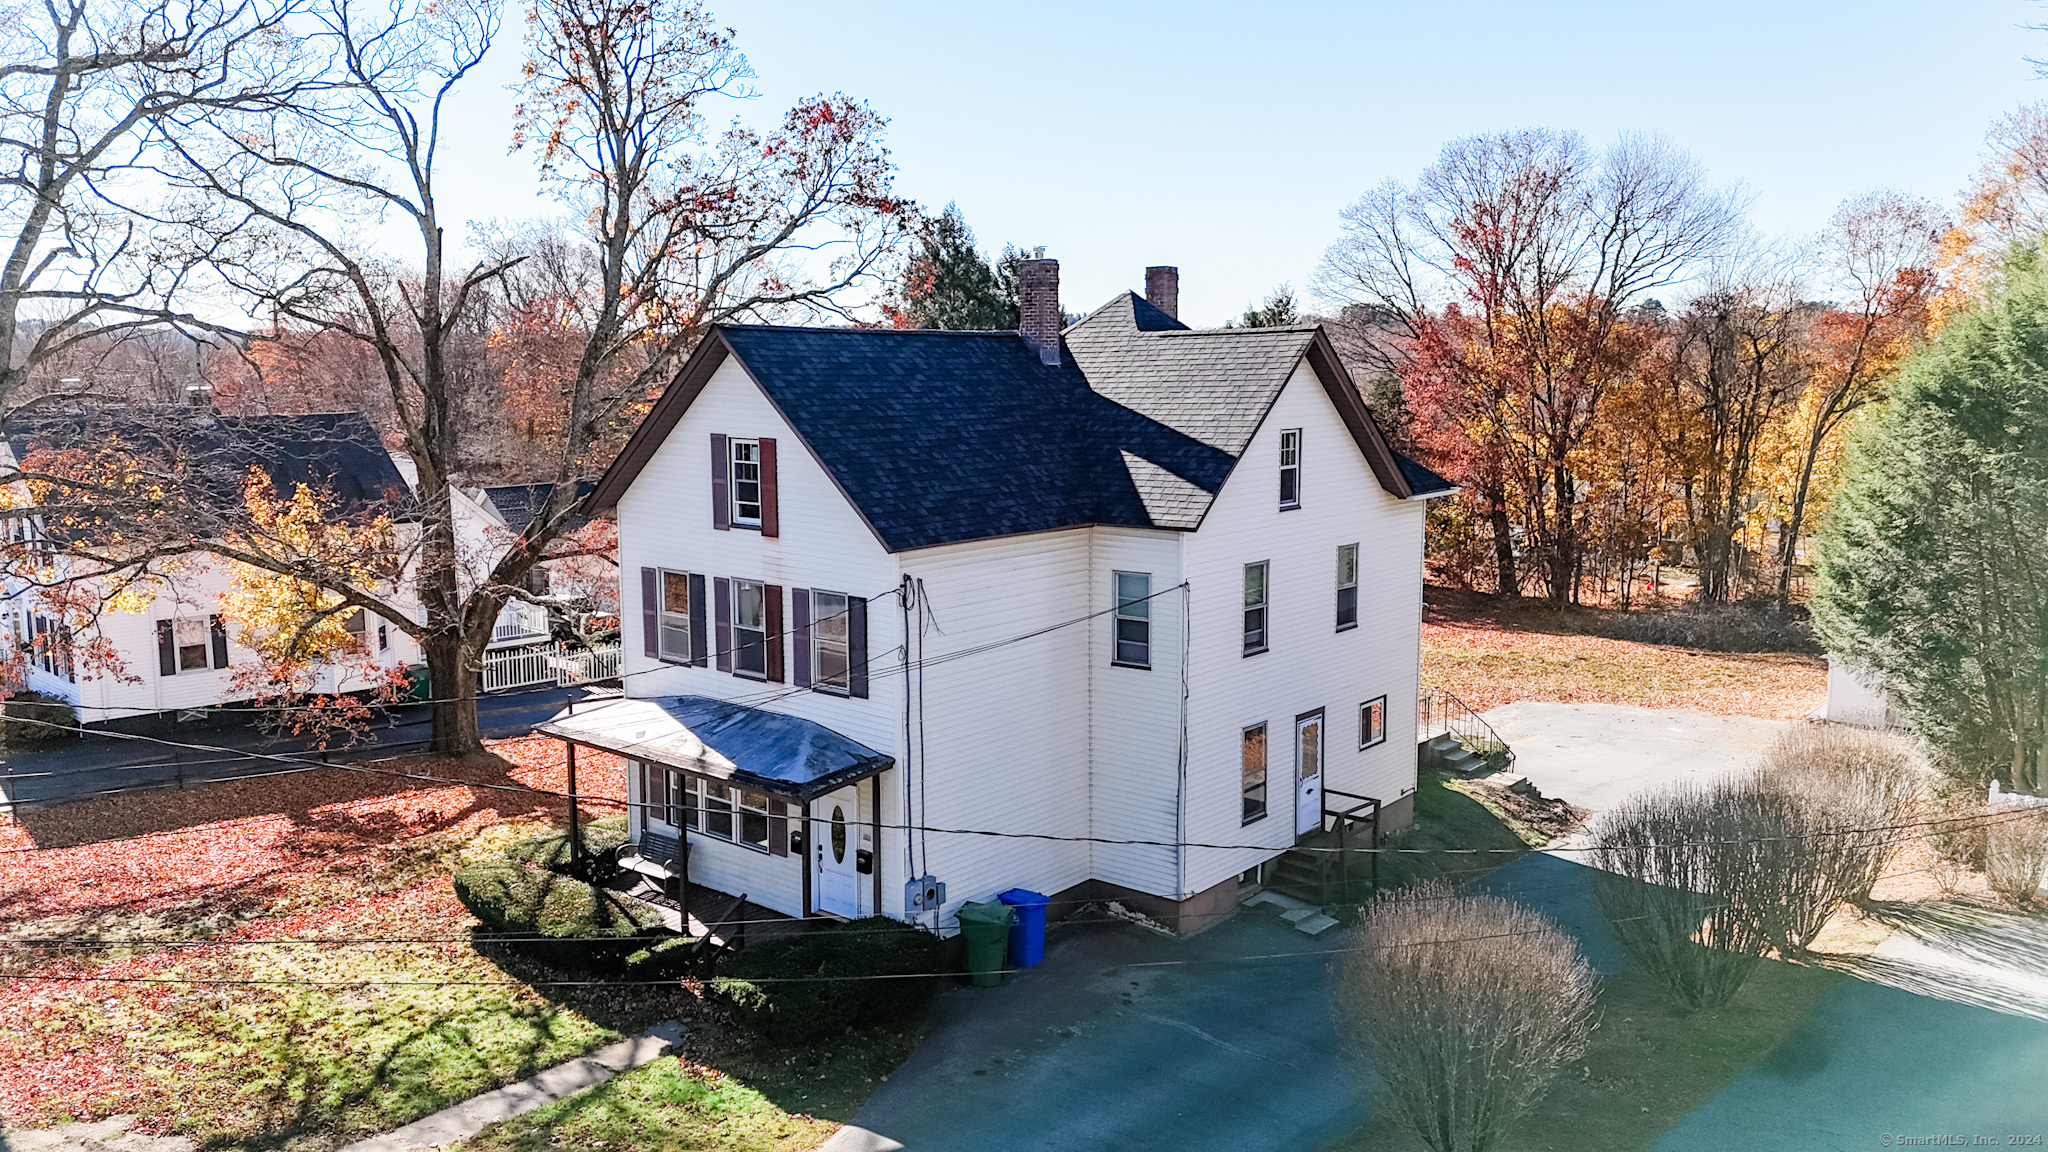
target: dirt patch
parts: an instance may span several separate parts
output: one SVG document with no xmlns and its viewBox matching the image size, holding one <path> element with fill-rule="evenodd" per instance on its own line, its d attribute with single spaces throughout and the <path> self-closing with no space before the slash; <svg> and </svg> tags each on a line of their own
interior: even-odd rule
<svg viewBox="0 0 2048 1152">
<path fill-rule="evenodd" d="M 1530 845 L 1540 847 L 1581 827 L 1592 812 L 1561 799 L 1545 797 L 1525 776 L 1511 773 L 1495 773 L 1487 776 L 1447 781 L 1446 786 L 1471 797 L 1496 815 Z"/>
</svg>

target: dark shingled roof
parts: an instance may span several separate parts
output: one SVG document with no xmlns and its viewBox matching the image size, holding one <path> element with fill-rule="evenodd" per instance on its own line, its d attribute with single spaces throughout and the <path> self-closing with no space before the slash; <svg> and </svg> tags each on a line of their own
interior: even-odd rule
<svg viewBox="0 0 2048 1152">
<path fill-rule="evenodd" d="M 1439 476 L 1391 452 L 1317 326 L 1194 331 L 1128 292 L 1066 329 L 1061 362 L 1048 366 L 1016 333 L 722 325 L 707 339 L 635 434 L 589 501 L 599 509 L 612 506 L 728 353 L 737 357 L 891 551 L 1088 525 L 1196 529 L 1296 366 L 1307 357 L 1383 485 L 1400 498 L 1448 489 Z"/>
<path fill-rule="evenodd" d="M 8 421 L 5 435 L 18 461 L 36 448 L 63 449 L 122 442 L 141 452 L 164 455 L 175 461 L 198 497 L 224 501 L 239 508 L 243 479 L 252 465 L 268 474 L 278 495 L 289 498 L 298 484 L 331 490 L 341 508 L 354 509 L 404 502 L 410 489 L 369 421 L 359 413 L 219 415 L 177 407 L 130 409 L 109 407 L 35 414 Z"/>
<path fill-rule="evenodd" d="M 493 486 L 483 489 L 484 498 L 510 531 L 521 534 L 540 511 L 554 489 L 552 482 L 520 485 Z M 593 481 L 578 481 L 575 494 L 579 501 L 585 499 L 596 486 Z M 588 519 L 580 514 L 571 514 L 567 528 L 572 531 L 586 523 Z"/>
</svg>

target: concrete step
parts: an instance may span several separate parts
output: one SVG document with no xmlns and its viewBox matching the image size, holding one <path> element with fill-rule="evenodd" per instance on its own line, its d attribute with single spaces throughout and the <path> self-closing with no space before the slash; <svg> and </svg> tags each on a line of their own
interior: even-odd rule
<svg viewBox="0 0 2048 1152">
<path fill-rule="evenodd" d="M 1317 936 L 1337 925 L 1338 921 L 1327 915 L 1318 913 L 1294 922 L 1296 930 L 1312 937 Z"/>
</svg>

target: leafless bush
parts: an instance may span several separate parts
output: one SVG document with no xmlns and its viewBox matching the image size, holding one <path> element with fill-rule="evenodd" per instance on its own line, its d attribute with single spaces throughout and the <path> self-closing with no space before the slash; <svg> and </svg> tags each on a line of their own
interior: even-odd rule
<svg viewBox="0 0 2048 1152">
<path fill-rule="evenodd" d="M 1603 910 L 1628 952 L 1686 1010 L 1722 1005 L 1732 999 L 1777 938 L 1787 934 L 1788 910 L 1808 898 L 1787 869 L 1788 844 L 1806 830 L 1795 803 L 1782 793 L 1762 786 L 1753 773 L 1702 784 L 1689 784 L 1638 794 L 1605 814 L 1594 826 L 1595 892 Z"/>
<path fill-rule="evenodd" d="M 1834 843 L 1816 846 L 1823 883 L 1839 889 L 1840 899 L 1855 902 L 1867 901 L 1875 884 L 1903 844 L 1903 828 L 1919 819 L 1924 781 L 1918 758 L 1910 746 L 1898 736 L 1835 725 L 1797 727 L 1780 738 L 1762 757 L 1764 781 L 1796 798 L 1818 834 Z"/>
<path fill-rule="evenodd" d="M 1984 872 L 1991 890 L 2010 902 L 2023 905 L 2032 903 L 2048 865 L 2048 809 L 2005 806 L 1997 809 L 1983 823 L 1984 853 Z"/>
<path fill-rule="evenodd" d="M 1963 790 L 1957 790 L 1938 800 L 1926 829 L 1926 837 L 1936 859 L 1930 871 L 1941 889 L 1951 895 L 1959 892 L 1967 875 L 1984 871 L 1988 844 L 1987 820 L 1997 811 Z"/>
<path fill-rule="evenodd" d="M 1338 984 L 1339 1010 L 1381 1079 L 1395 1112 L 1433 1152 L 1486 1152 L 1548 1088 L 1559 1066 L 1583 1053 L 1592 1025 L 1596 978 L 1575 944 L 1551 919 L 1491 895 L 1460 895 L 1436 881 L 1378 895 L 1368 907 Z"/>
</svg>

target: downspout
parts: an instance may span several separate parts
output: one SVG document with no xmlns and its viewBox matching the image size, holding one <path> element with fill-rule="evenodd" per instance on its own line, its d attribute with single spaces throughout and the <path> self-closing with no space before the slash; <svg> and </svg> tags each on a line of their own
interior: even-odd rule
<svg viewBox="0 0 2048 1152">
<path fill-rule="evenodd" d="M 1186 859 L 1188 837 L 1186 807 L 1189 752 L 1188 723 L 1190 691 L 1189 669 L 1190 643 L 1190 604 L 1191 590 L 1188 580 L 1181 583 L 1181 630 L 1179 720 L 1179 741 L 1177 755 L 1176 826 L 1175 846 L 1176 864 L 1176 890 L 1179 899 L 1184 900 L 1193 894 L 1188 891 Z"/>
</svg>

